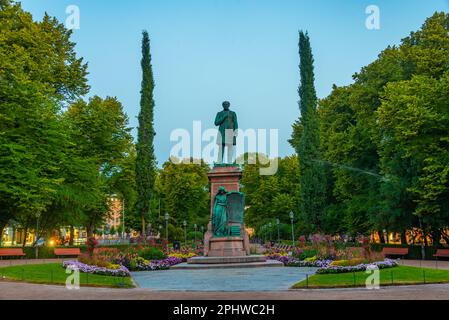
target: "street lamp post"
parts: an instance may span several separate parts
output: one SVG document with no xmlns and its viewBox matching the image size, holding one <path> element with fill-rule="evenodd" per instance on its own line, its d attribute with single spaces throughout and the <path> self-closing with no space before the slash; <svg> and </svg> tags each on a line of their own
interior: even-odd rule
<svg viewBox="0 0 449 320">
<path fill-rule="evenodd" d="M 194 242 L 196 245 L 196 235 L 197 229 L 197 225 L 195 222 L 194 227 Z"/>
<path fill-rule="evenodd" d="M 187 246 L 187 231 L 186 233 L 187 222 L 185 219 L 183 222 L 185 237 L 185 246 Z"/>
<path fill-rule="evenodd" d="M 124 240 L 125 236 L 125 199 L 123 195 L 122 200 L 122 237 Z"/>
<path fill-rule="evenodd" d="M 168 226 L 169 214 L 166 212 L 164 216 L 165 220 L 166 233 L 167 249 L 168 251 Z"/>
<path fill-rule="evenodd" d="M 271 244 L 272 238 L 272 224 L 270 221 L 268 224 L 269 229 L 269 233 L 270 237 L 269 240 Z"/>
<path fill-rule="evenodd" d="M 38 245 L 39 239 L 39 223 L 40 213 L 37 213 L 36 216 L 36 224 L 35 241 L 35 258 L 38 259 L 39 253 L 39 247 L 38 249 L 39 243 Z"/>
<path fill-rule="evenodd" d="M 276 219 L 277 231 L 278 234 L 277 239 L 278 243 L 280 243 L 280 221 L 277 217 Z"/>
<path fill-rule="evenodd" d="M 292 235 L 292 239 L 293 247 L 295 246 L 294 231 L 294 213 L 291 211 L 289 214 L 289 216 L 291 220 L 291 225 Z"/>
</svg>

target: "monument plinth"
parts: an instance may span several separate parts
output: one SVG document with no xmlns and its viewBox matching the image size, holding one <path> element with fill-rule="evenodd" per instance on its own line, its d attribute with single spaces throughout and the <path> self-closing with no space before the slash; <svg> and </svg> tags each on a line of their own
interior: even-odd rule
<svg viewBox="0 0 449 320">
<path fill-rule="evenodd" d="M 239 193 L 240 187 L 239 183 L 242 173 L 238 165 L 230 164 L 220 164 L 214 166 L 212 170 L 208 173 L 210 183 L 211 197 L 210 219 L 204 241 L 204 255 L 210 257 L 243 256 L 250 255 L 249 238 L 245 229 L 243 221 L 244 201 L 243 194 Z M 214 207 L 217 208 L 217 194 L 220 198 L 219 188 L 226 190 L 225 202 L 226 220 L 225 233 L 217 235 L 217 230 L 214 234 Z"/>
</svg>

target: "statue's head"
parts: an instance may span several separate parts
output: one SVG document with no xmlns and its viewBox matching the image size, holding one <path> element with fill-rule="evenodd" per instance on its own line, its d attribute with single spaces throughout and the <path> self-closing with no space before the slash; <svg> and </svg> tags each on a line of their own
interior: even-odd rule
<svg viewBox="0 0 449 320">
<path fill-rule="evenodd" d="M 229 110 L 230 106 L 230 102 L 228 101 L 224 101 L 222 104 L 224 110 Z"/>
<path fill-rule="evenodd" d="M 218 193 L 221 194 L 222 194 L 226 193 L 226 189 L 222 186 L 221 185 L 218 189 Z"/>
</svg>

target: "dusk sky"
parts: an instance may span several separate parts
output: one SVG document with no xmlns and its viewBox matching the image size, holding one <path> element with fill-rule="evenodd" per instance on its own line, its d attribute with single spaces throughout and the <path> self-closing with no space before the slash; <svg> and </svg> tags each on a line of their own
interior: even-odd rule
<svg viewBox="0 0 449 320">
<path fill-rule="evenodd" d="M 287 141 L 291 133 L 291 125 L 299 116 L 297 87 L 299 82 L 298 30 L 308 30 L 315 59 L 315 84 L 319 98 L 323 98 L 330 93 L 332 85 L 346 85 L 351 83 L 353 74 L 374 60 L 381 51 L 389 45 L 397 44 L 412 31 L 419 29 L 423 22 L 436 11 L 449 11 L 449 0 L 415 1 L 392 0 L 290 1 L 247 0 L 158 1 L 138 0 L 127 1 L 85 0 L 23 0 L 23 8 L 32 13 L 35 19 L 41 19 L 45 11 L 64 22 L 67 16 L 65 7 L 76 4 L 80 10 L 80 30 L 74 30 L 73 40 L 77 43 L 76 50 L 89 64 L 90 95 L 115 96 L 122 102 L 129 117 L 131 126 L 136 127 L 139 108 L 141 72 L 141 33 L 144 28 L 150 33 L 152 61 L 155 80 L 155 125 L 156 133 L 155 148 L 159 165 L 166 161 L 174 143 L 169 140 L 171 131 L 177 128 L 192 130 L 192 120 L 202 121 L 203 130 L 212 127 L 216 112 L 221 110 L 221 101 L 230 100 L 231 108 L 238 113 L 241 129 L 254 128 L 279 129 L 279 152 L 282 157 L 294 153 Z M 370 30 L 365 27 L 365 8 L 370 5 L 377 5 L 380 10 L 380 30 Z"/>
</svg>

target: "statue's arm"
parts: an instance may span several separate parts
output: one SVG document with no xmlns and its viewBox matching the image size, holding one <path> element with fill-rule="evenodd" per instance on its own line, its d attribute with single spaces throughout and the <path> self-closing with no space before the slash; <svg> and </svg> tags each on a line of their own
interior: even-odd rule
<svg viewBox="0 0 449 320">
<path fill-rule="evenodd" d="M 234 116 L 234 128 L 232 129 L 237 130 L 238 130 L 238 126 L 237 115 L 234 111 L 233 118 Z"/>
<path fill-rule="evenodd" d="M 225 113 L 221 112 L 217 113 L 215 120 L 215 126 L 218 126 L 222 124 L 226 118 L 226 117 Z"/>
</svg>

